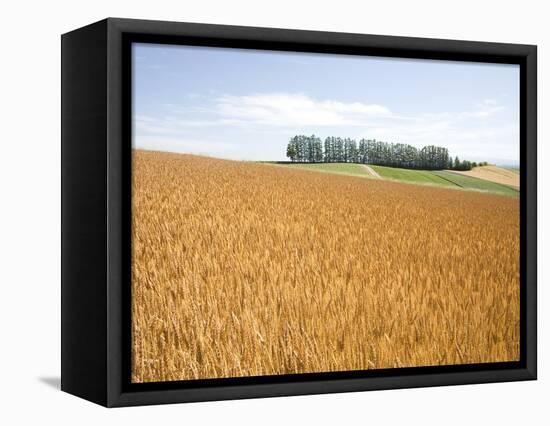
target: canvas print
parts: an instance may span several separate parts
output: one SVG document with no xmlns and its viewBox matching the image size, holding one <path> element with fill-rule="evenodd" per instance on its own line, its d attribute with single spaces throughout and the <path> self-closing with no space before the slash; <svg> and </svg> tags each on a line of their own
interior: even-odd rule
<svg viewBox="0 0 550 426">
<path fill-rule="evenodd" d="M 131 378 L 134 383 L 227 378 L 519 361 L 520 354 L 519 65 L 494 64 L 138 43 L 132 44 L 132 250 L 131 283 Z"/>
</svg>

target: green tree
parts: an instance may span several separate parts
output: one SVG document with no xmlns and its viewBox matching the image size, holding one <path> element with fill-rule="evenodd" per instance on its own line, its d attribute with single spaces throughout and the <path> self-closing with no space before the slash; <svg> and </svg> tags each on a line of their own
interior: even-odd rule
<svg viewBox="0 0 550 426">
<path fill-rule="evenodd" d="M 296 159 L 297 151 L 295 145 L 291 142 L 289 142 L 287 148 L 286 156 L 291 159 L 291 160 L 293 163 Z"/>
<path fill-rule="evenodd" d="M 322 162 L 323 160 L 323 149 L 321 141 L 322 140 L 314 135 L 313 135 L 309 138 L 311 146 L 310 151 L 310 157 L 312 162 Z"/>
</svg>

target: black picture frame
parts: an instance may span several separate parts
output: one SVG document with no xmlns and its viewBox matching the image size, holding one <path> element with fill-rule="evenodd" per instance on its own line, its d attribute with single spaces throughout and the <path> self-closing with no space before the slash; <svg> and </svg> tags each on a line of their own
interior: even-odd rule
<svg viewBox="0 0 550 426">
<path fill-rule="evenodd" d="M 537 279 L 537 46 L 525 45 L 337 33 L 109 18 L 62 35 L 62 300 L 62 390 L 108 407 L 215 400 L 451 385 L 536 379 L 537 349 L 536 335 Z M 378 370 L 154 383 L 130 383 L 130 225 L 131 83 L 130 46 L 131 42 L 145 42 L 309 52 L 518 64 L 520 68 L 520 216 L 521 221 L 520 362 L 513 362 Z"/>
</svg>

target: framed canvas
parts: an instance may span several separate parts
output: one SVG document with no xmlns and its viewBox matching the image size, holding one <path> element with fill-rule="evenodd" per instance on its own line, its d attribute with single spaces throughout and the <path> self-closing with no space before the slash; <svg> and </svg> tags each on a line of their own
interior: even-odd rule
<svg viewBox="0 0 550 426">
<path fill-rule="evenodd" d="M 62 35 L 62 390 L 106 406 L 120 406 L 524 380 L 536 379 L 536 119 L 536 46 L 135 20 L 110 18 Z"/>
</svg>

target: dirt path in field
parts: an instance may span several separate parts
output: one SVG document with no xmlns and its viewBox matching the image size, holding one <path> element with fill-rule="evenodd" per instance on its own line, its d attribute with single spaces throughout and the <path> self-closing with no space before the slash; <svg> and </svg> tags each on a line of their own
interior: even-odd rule
<svg viewBox="0 0 550 426">
<path fill-rule="evenodd" d="M 363 165 L 364 167 L 371 176 L 378 179 L 382 179 L 380 175 L 374 170 L 369 166 L 367 165 Z"/>
</svg>

